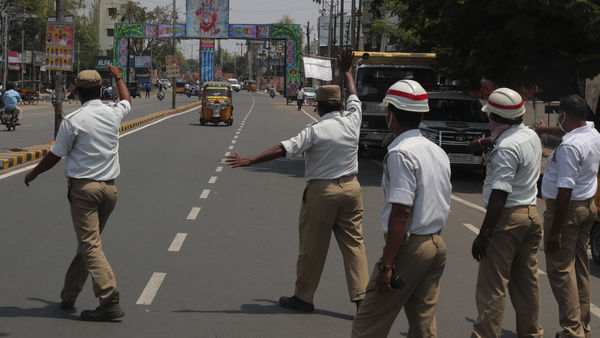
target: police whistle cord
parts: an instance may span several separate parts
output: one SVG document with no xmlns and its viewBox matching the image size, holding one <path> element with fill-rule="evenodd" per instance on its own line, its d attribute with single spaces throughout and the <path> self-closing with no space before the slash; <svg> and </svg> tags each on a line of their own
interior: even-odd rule
<svg viewBox="0 0 600 338">
<path fill-rule="evenodd" d="M 390 286 L 394 289 L 402 289 L 404 285 L 404 282 L 401 280 L 399 275 L 395 274 L 396 275 L 393 275 L 390 281 Z M 357 294 L 357 296 L 359 296 L 375 290 L 377 289 L 373 288 Z"/>
</svg>

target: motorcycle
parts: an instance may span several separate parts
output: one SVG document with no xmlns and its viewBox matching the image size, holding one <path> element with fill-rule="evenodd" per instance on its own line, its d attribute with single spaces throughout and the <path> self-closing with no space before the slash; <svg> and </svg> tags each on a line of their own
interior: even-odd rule
<svg viewBox="0 0 600 338">
<path fill-rule="evenodd" d="M 164 99 L 165 95 L 163 91 L 159 91 L 157 94 L 157 98 L 162 101 Z"/>
<path fill-rule="evenodd" d="M 191 89 L 190 90 L 189 88 L 185 90 L 185 94 L 187 97 L 191 97 L 192 94 Z"/>
<path fill-rule="evenodd" d="M 17 123 L 17 113 L 16 109 L 12 108 L 1 107 L 0 110 L 0 123 L 6 126 L 8 131 L 13 130 L 15 130 Z"/>
<path fill-rule="evenodd" d="M 276 92 L 273 90 L 271 90 L 270 93 L 269 92 L 271 98 L 274 99 L 276 95 Z"/>
</svg>

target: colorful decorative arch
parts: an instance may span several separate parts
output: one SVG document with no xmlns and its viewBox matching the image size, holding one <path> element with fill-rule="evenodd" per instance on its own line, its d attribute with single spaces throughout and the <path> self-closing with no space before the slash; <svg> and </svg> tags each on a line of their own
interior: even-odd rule
<svg viewBox="0 0 600 338">
<path fill-rule="evenodd" d="M 283 24 L 269 24 L 265 25 L 243 24 L 230 24 L 228 28 L 230 39 L 280 40 L 285 40 L 286 70 L 286 96 L 295 96 L 300 84 L 300 55 L 301 31 L 300 25 L 294 24 L 289 25 Z M 119 23 L 115 25 L 114 33 L 113 56 L 113 64 L 118 66 L 123 69 L 127 68 L 128 52 L 128 38 L 172 38 L 173 34 L 171 24 L 129 24 Z M 175 33 L 177 38 L 185 39 L 186 35 L 186 24 L 177 24 Z M 121 75 L 127 83 L 125 70 Z"/>
</svg>

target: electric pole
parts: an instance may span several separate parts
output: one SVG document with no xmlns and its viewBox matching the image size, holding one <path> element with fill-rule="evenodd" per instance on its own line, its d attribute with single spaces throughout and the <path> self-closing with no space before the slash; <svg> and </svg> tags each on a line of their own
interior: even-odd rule
<svg viewBox="0 0 600 338">
<path fill-rule="evenodd" d="M 306 30 L 306 36 L 307 40 L 306 53 L 308 55 L 310 55 L 310 23 L 311 22 L 307 21 Z"/>
<path fill-rule="evenodd" d="M 62 105 L 64 96 L 63 87 L 63 72 L 57 69 L 55 77 L 55 88 L 54 92 L 55 98 L 55 104 L 54 109 L 55 115 L 55 119 L 54 138 L 56 138 L 63 116 L 63 109 Z M 65 9 L 64 4 L 64 0 L 56 0 L 56 23 L 58 24 L 63 23 L 64 19 L 64 13 Z"/>
<path fill-rule="evenodd" d="M 330 2 L 330 11 L 329 20 L 328 39 L 328 47 L 327 51 L 328 57 L 332 57 L 332 41 L 334 37 L 332 33 L 333 29 L 332 30 L 333 22 L 333 1 L 335 0 L 329 0 Z"/>
<path fill-rule="evenodd" d="M 173 8 L 172 17 L 172 41 L 173 57 L 177 56 L 176 45 L 176 0 L 173 0 L 172 3 Z M 172 93 L 172 109 L 176 109 L 176 76 L 173 77 L 173 82 L 171 87 Z"/>
<path fill-rule="evenodd" d="M 356 29 L 355 31 L 356 20 L 355 15 L 356 17 L 356 0 L 352 0 L 351 5 L 351 43 L 350 47 L 354 48 L 356 41 Z"/>
<path fill-rule="evenodd" d="M 339 54 L 342 55 L 344 46 L 343 47 L 344 39 L 344 0 L 340 1 L 340 43 Z M 342 93 L 344 93 L 343 88 L 344 90 L 344 74 L 340 70 L 339 75 L 339 82 L 340 88 L 342 91 Z"/>
<path fill-rule="evenodd" d="M 362 0 L 359 0 L 358 6 L 358 10 L 357 14 L 358 18 L 357 19 L 356 36 L 355 47 L 354 45 L 355 50 L 358 50 L 359 48 L 361 32 L 362 16 Z"/>
<path fill-rule="evenodd" d="M 4 20 L 4 41 L 3 48 L 3 89 L 5 92 L 7 83 L 8 63 L 8 12 L 5 10 L 2 14 L 2 16 Z"/>
<path fill-rule="evenodd" d="M 22 82 L 24 79 L 24 74 L 23 70 L 24 66 L 24 35 L 25 33 L 23 29 L 21 32 L 21 55 L 20 74 L 20 78 Z"/>
</svg>

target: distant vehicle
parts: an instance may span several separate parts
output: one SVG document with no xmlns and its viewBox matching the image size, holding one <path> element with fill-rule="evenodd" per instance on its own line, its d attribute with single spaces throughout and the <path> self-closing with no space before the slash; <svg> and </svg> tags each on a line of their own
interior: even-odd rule
<svg viewBox="0 0 600 338">
<path fill-rule="evenodd" d="M 171 88 L 171 84 L 169 80 L 167 79 L 159 79 L 158 82 L 160 84 L 166 89 L 167 88 Z"/>
<path fill-rule="evenodd" d="M 449 92 L 437 91 L 428 93 L 429 99 L 429 112 L 424 113 L 424 118 L 419 127 L 423 136 L 440 146 L 447 154 L 452 165 L 466 165 L 480 169 L 484 169 L 483 157 L 470 154 L 466 148 L 471 141 L 491 135 L 487 114 L 481 111 L 482 106 L 478 98 L 474 96 L 456 92 Z"/>
<path fill-rule="evenodd" d="M 304 99 L 306 103 L 307 104 L 311 105 L 315 102 L 316 98 L 317 91 L 316 88 L 310 87 L 304 87 Z"/>
<path fill-rule="evenodd" d="M 256 81 L 252 80 L 247 80 L 245 84 L 248 91 L 252 91 L 256 92 L 257 90 L 257 88 Z"/>
<path fill-rule="evenodd" d="M 239 84 L 237 79 L 231 78 L 227 80 L 228 81 L 232 90 L 236 92 L 239 92 L 241 88 L 240 84 Z"/>
<path fill-rule="evenodd" d="M 233 123 L 233 115 L 232 92 L 228 82 L 211 82 L 213 83 L 208 83 L 203 87 L 202 100 L 202 108 L 200 112 L 200 122 L 202 126 L 209 122 L 213 123 L 217 125 L 220 123 L 224 123 L 230 127 Z"/>
<path fill-rule="evenodd" d="M 128 85 L 128 89 L 131 97 L 134 98 L 138 97 L 141 98 L 141 96 L 138 90 L 138 87 L 136 83 L 129 83 Z"/>
<path fill-rule="evenodd" d="M 185 82 L 176 82 L 176 85 L 175 90 L 177 94 L 181 94 L 182 95 L 186 94 L 185 87 Z"/>
</svg>

